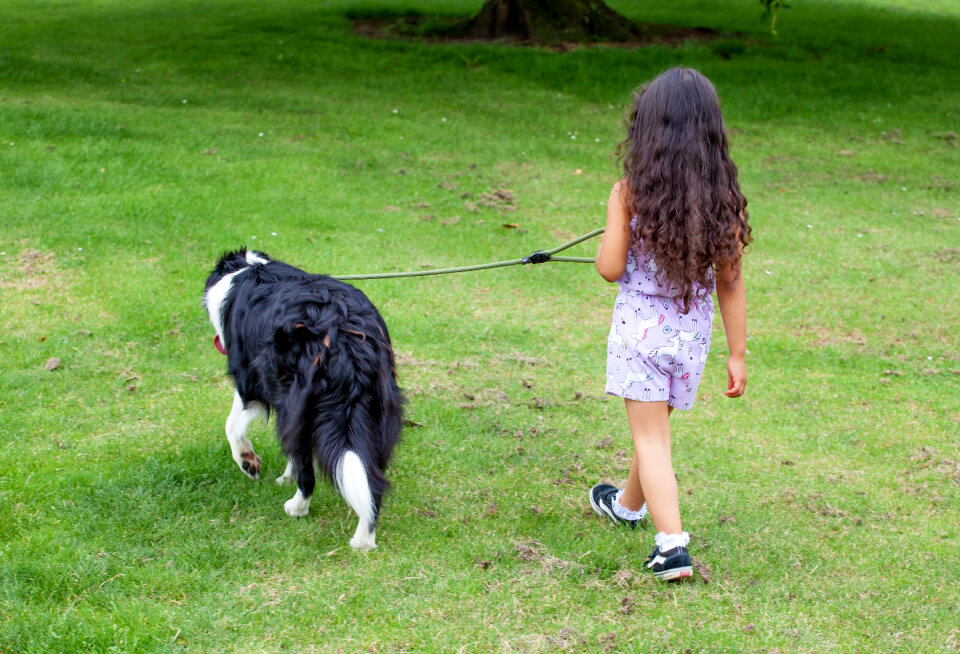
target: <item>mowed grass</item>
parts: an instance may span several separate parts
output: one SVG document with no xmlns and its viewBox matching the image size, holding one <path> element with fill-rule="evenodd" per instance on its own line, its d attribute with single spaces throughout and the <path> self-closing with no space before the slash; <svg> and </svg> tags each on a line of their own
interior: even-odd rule
<svg viewBox="0 0 960 654">
<path fill-rule="evenodd" d="M 772 37 L 755 2 L 613 3 L 633 18 L 723 31 L 714 42 L 640 48 L 586 48 L 565 52 L 490 45 L 367 40 L 353 34 L 347 11 L 420 9 L 439 15 L 470 15 L 481 3 L 173 1 L 32 2 L 5 2 L 0 41 L 0 652 L 190 651 L 459 652 L 934 652 L 960 649 L 960 443 L 960 308 L 957 279 L 960 268 L 960 8 L 948 0 L 795 3 Z M 643 572 L 654 531 L 616 529 L 590 512 L 585 491 L 598 480 L 624 481 L 631 446 L 622 403 L 602 395 L 608 318 L 615 292 L 588 265 L 552 264 L 436 278 L 360 282 L 390 324 L 411 421 L 396 452 L 374 553 L 360 554 L 346 546 L 356 520 L 330 485 L 319 485 L 308 519 L 292 520 L 281 510 L 292 489 L 273 484 L 284 463 L 269 426 L 251 432 L 266 469 L 263 481 L 251 482 L 234 466 L 222 429 L 233 392 L 200 302 L 205 276 L 220 252 L 245 244 L 312 271 L 339 274 L 451 266 L 519 257 L 602 226 L 626 106 L 634 86 L 673 65 L 695 66 L 716 82 L 757 239 L 744 262 L 748 291 L 748 394 L 737 401 L 725 399 L 725 343 L 718 317 L 707 371 L 694 411 L 673 416 L 675 464 L 698 577 L 681 585 L 658 585 Z M 568 252 L 591 256 L 595 241 Z"/>
</svg>

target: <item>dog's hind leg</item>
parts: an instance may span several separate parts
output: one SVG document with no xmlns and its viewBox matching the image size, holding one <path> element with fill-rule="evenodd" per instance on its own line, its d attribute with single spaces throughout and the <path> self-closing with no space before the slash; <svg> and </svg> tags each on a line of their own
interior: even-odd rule
<svg viewBox="0 0 960 654">
<path fill-rule="evenodd" d="M 279 485 L 296 483 L 295 467 L 292 459 L 288 459 L 285 470 L 281 476 L 277 477 L 275 481 Z"/>
<path fill-rule="evenodd" d="M 246 436 L 250 425 L 255 419 L 265 414 L 264 407 L 258 403 L 251 403 L 249 408 L 245 407 L 239 393 L 235 393 L 231 411 L 226 421 L 225 429 L 227 438 L 231 449 L 233 459 L 245 474 L 252 479 L 258 479 L 261 469 L 261 460 L 255 453 L 252 444 Z"/>
<path fill-rule="evenodd" d="M 304 459 L 299 461 L 295 465 L 297 469 L 297 491 L 295 495 L 284 503 L 284 511 L 289 515 L 293 517 L 302 517 L 307 515 L 309 508 L 311 498 L 315 485 L 315 473 L 312 459 L 308 456 Z"/>
<path fill-rule="evenodd" d="M 336 469 L 335 482 L 345 500 L 357 515 L 359 520 L 357 528 L 353 537 L 350 541 L 350 545 L 356 549 L 369 550 L 376 548 L 375 531 L 377 516 L 377 509 L 367 476 L 366 467 L 362 459 L 356 452 L 349 450 L 344 453 Z"/>
</svg>

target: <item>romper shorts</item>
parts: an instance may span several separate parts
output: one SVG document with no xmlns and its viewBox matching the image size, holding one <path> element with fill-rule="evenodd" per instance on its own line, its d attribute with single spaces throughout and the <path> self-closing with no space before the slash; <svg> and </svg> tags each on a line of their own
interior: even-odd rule
<svg viewBox="0 0 960 654">
<path fill-rule="evenodd" d="M 644 294 L 636 291 L 622 289 L 616 299 L 607 347 L 606 393 L 632 400 L 648 402 L 667 401 L 670 406 L 684 411 L 692 408 L 710 346 L 713 314 L 713 301 L 711 296 L 696 300 L 688 313 L 680 313 L 680 308 L 674 298 Z"/>
</svg>

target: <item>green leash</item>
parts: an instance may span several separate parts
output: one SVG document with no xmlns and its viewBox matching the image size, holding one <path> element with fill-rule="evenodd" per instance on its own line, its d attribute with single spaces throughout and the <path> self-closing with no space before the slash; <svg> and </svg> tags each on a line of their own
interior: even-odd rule
<svg viewBox="0 0 960 654">
<path fill-rule="evenodd" d="M 331 275 L 337 279 L 346 281 L 355 280 L 413 277 L 466 272 L 516 265 L 536 264 L 545 263 L 550 261 L 580 263 L 593 263 L 595 258 L 581 257 L 553 256 L 557 253 L 596 236 L 604 232 L 604 228 L 599 228 L 567 243 L 547 251 L 537 251 L 526 257 L 504 261 L 469 266 L 409 272 L 342 275 Z"/>
</svg>

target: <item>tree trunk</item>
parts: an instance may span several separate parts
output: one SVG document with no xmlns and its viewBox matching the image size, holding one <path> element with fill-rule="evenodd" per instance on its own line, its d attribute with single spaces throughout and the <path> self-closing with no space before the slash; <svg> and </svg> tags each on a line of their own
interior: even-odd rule
<svg viewBox="0 0 960 654">
<path fill-rule="evenodd" d="M 489 39 L 512 39 L 550 45 L 563 42 L 620 41 L 635 39 L 644 35 L 640 26 L 614 11 L 601 0 L 487 0 L 469 26 L 469 35 L 476 38 Z"/>
</svg>

